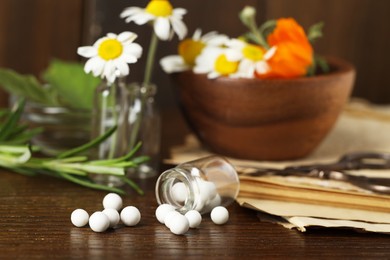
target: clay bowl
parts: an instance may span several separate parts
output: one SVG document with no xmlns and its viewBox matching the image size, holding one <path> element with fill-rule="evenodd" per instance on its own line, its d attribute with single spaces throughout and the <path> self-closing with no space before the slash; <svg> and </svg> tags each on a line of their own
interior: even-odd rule
<svg viewBox="0 0 390 260">
<path fill-rule="evenodd" d="M 328 62 L 331 68 L 331 73 L 295 79 L 271 79 L 267 80 L 251 79 L 235 79 L 224 77 L 213 80 L 208 79 L 206 75 L 198 74 L 188 71 L 172 74 L 178 101 L 190 126 L 205 147 L 214 152 L 224 155 L 237 158 L 259 160 L 286 160 L 304 157 L 311 153 L 320 143 L 332 128 L 349 97 L 354 83 L 355 71 L 352 65 L 340 59 L 334 58 L 327 58 Z"/>
</svg>

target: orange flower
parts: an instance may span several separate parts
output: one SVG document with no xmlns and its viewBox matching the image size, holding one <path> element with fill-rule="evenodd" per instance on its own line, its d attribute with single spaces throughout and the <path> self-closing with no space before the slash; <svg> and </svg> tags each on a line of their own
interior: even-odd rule
<svg viewBox="0 0 390 260">
<path fill-rule="evenodd" d="M 302 27 L 292 18 L 283 18 L 277 20 L 277 24 L 275 29 L 268 37 L 268 44 L 272 47 L 276 47 L 276 53 L 267 61 L 270 69 L 268 73 L 262 74 L 255 75 L 260 78 L 290 78 L 304 76 L 307 72 L 308 67 L 313 63 L 313 50 Z"/>
</svg>

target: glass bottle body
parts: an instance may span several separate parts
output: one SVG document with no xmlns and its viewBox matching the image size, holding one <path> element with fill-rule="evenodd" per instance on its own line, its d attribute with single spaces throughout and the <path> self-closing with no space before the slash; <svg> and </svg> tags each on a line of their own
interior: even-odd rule
<svg viewBox="0 0 390 260">
<path fill-rule="evenodd" d="M 149 156 L 150 160 L 136 168 L 130 168 L 126 170 L 129 177 L 139 177 L 144 178 L 156 175 L 158 164 L 157 165 L 160 148 L 160 116 L 155 106 L 154 97 L 156 90 L 155 85 L 142 86 L 138 84 L 126 84 L 122 77 L 112 84 L 102 83 L 96 90 L 94 102 L 94 109 L 92 119 L 92 138 L 96 138 L 106 132 L 115 125 L 117 126 L 116 132 L 94 149 L 92 154 L 94 158 L 105 159 L 111 159 L 126 155 L 135 147 L 138 142 L 142 142 L 142 146 L 135 156 Z M 95 181 L 115 186 L 119 186 L 123 184 L 121 180 L 112 176 L 94 176 Z"/>
<path fill-rule="evenodd" d="M 215 206 L 226 206 L 233 202 L 237 196 L 239 191 L 239 180 L 237 172 L 234 168 L 225 158 L 218 156 L 210 156 L 193 161 L 181 164 L 162 173 L 157 180 L 155 189 L 157 202 L 160 204 L 170 204 L 176 207 L 178 211 L 184 214 L 190 210 L 197 210 L 202 214 L 210 212 Z M 178 189 L 179 185 L 183 187 Z"/>
</svg>

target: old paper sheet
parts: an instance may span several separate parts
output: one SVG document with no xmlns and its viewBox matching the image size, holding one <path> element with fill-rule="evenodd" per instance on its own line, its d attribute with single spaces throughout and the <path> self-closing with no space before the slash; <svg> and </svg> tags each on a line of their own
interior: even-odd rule
<svg viewBox="0 0 390 260">
<path fill-rule="evenodd" d="M 279 162 L 257 161 L 250 161 L 227 158 L 230 162 L 238 168 L 242 166 L 247 167 L 254 166 L 259 167 L 282 168 L 293 165 L 299 165 L 315 163 L 325 163 L 337 161 L 339 157 L 346 153 L 361 151 L 366 151 L 390 152 L 390 107 L 375 106 L 359 101 L 348 104 L 333 129 L 318 148 L 309 156 L 300 160 Z M 373 232 L 390 233 L 390 213 L 338 207 L 275 200 L 257 199 L 241 196 L 237 200 L 240 205 L 276 216 L 280 216 L 284 221 L 283 226 L 289 228 L 294 227 L 304 232 L 307 227 L 311 226 L 334 227 L 350 227 Z M 185 144 L 171 150 L 172 156 L 165 162 L 173 164 L 177 164 L 206 156 L 212 153 L 202 148 L 194 136 L 189 136 Z M 351 173 L 383 177 L 390 176 L 390 170 L 379 171 L 375 170 L 368 170 Z"/>
</svg>

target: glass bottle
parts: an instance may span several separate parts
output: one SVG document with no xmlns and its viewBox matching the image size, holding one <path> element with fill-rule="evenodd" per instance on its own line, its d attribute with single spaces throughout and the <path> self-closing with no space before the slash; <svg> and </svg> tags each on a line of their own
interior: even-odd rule
<svg viewBox="0 0 390 260">
<path fill-rule="evenodd" d="M 132 144 L 141 141 L 142 145 L 139 151 L 139 155 L 148 156 L 149 160 L 135 169 L 129 169 L 128 173 L 130 177 L 141 178 L 147 178 L 156 176 L 158 171 L 160 160 L 160 150 L 161 128 L 161 119 L 158 107 L 155 101 L 155 96 L 157 92 L 157 88 L 156 85 L 152 84 L 131 83 L 128 87 L 131 93 L 131 98 L 130 105 L 132 111 L 130 129 Z"/>
<path fill-rule="evenodd" d="M 126 84 L 125 78 L 118 78 L 115 82 L 110 84 L 105 80 L 96 89 L 94 101 L 94 109 L 92 119 L 92 138 L 96 138 L 106 132 L 115 125 L 117 125 L 117 131 L 95 149 L 92 154 L 94 158 L 103 159 L 110 159 L 119 157 L 128 153 L 138 142 L 142 142 L 142 146 L 136 155 L 149 156 L 150 160 L 141 165 L 137 168 L 130 168 L 126 170 L 129 177 L 140 177 L 142 178 L 154 176 L 157 172 L 160 147 L 160 116 L 155 106 L 154 97 L 156 93 L 156 86 L 152 85 Z M 123 184 L 120 178 L 113 176 L 93 175 L 95 182 L 107 184 L 113 186 L 119 186 Z"/>
<path fill-rule="evenodd" d="M 35 145 L 40 147 L 40 152 L 45 155 L 55 156 L 63 152 L 84 144 L 88 142 L 90 137 L 91 120 L 91 113 L 87 110 L 67 108 L 68 107 L 53 106 L 27 101 L 22 116 L 22 120 L 31 128 L 43 127 L 43 131 L 32 137 L 31 141 Z"/>
<path fill-rule="evenodd" d="M 218 156 L 211 156 L 184 163 L 177 166 L 162 173 L 157 180 L 155 188 L 156 197 L 158 204 L 170 204 L 178 208 L 176 209 L 183 214 L 190 210 L 198 210 L 201 214 L 210 212 L 215 206 L 226 206 L 233 202 L 237 196 L 239 191 L 239 180 L 237 172 L 234 168 L 225 158 Z"/>
</svg>

